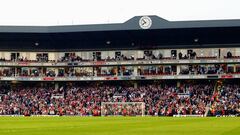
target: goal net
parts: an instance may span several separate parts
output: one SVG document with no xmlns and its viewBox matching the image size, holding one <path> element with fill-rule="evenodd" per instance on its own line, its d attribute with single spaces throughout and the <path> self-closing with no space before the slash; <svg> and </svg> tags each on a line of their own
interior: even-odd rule
<svg viewBox="0 0 240 135">
<path fill-rule="evenodd" d="M 101 116 L 144 116 L 145 114 L 145 103 L 143 102 L 102 102 L 101 105 Z"/>
</svg>

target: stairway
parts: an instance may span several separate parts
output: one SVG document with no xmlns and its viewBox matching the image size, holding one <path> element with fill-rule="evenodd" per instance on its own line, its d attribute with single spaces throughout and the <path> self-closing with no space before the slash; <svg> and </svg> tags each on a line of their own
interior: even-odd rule
<svg viewBox="0 0 240 135">
<path fill-rule="evenodd" d="M 208 114 L 211 106 L 212 104 L 211 100 L 210 103 L 206 105 L 205 110 L 204 118 L 205 116 L 206 118 Z M 218 85 L 217 80 L 214 87 L 214 89 L 211 96 L 212 96 L 211 99 L 216 91 L 217 92 Z"/>
</svg>

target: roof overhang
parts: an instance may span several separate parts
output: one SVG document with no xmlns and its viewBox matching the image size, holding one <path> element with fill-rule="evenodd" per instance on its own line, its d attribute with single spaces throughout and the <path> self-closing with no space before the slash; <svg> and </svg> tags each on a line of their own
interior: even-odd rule
<svg viewBox="0 0 240 135">
<path fill-rule="evenodd" d="M 0 26 L 0 33 L 59 33 L 78 32 L 90 32 L 105 31 L 109 31 L 130 30 L 142 30 L 142 29 L 139 25 L 139 21 L 142 16 L 136 16 L 123 23 L 107 24 L 86 25 L 76 25 L 56 26 Z M 169 21 L 164 19 L 157 16 L 147 16 L 151 18 L 152 24 L 150 28 L 149 29 L 176 29 L 197 28 L 207 28 L 226 27 L 240 27 L 240 20 L 212 20 L 192 21 Z"/>
</svg>

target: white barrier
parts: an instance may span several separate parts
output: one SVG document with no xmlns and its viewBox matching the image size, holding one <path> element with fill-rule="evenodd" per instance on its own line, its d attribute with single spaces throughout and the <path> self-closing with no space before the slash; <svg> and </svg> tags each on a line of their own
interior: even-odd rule
<svg viewBox="0 0 240 135">
<path fill-rule="evenodd" d="M 173 117 L 204 117 L 204 115 L 173 115 Z"/>
</svg>

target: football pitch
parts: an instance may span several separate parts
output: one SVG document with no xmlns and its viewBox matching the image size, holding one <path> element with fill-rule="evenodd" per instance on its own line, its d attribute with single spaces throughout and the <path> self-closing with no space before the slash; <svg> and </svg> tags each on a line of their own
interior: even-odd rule
<svg viewBox="0 0 240 135">
<path fill-rule="evenodd" d="M 235 118 L 230 117 L 226 118 L 184 118 L 162 117 L 0 117 L 0 135 L 240 135 L 240 118 L 235 117 Z"/>
</svg>

